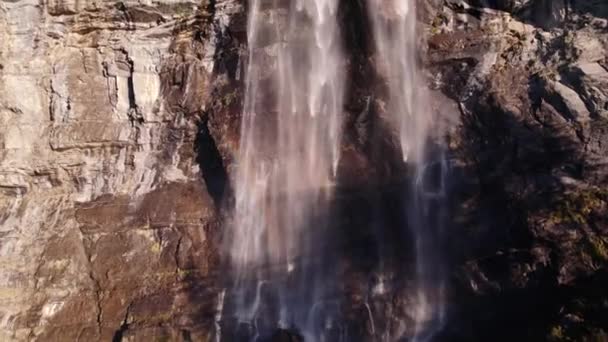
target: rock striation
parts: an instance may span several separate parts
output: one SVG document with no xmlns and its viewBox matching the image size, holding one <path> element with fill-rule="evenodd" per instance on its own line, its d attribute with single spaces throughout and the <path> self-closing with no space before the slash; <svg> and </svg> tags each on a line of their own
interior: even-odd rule
<svg viewBox="0 0 608 342">
<path fill-rule="evenodd" d="M 213 330 L 216 293 L 210 280 L 215 257 L 212 236 L 219 226 L 217 181 L 207 185 L 205 175 L 215 175 L 222 162 L 208 131 L 205 109 L 210 101 L 212 75 L 216 69 L 218 36 L 226 27 L 232 12 L 242 12 L 242 4 L 230 2 L 168 1 L 44 1 L 4 1 L 0 5 L 0 236 L 0 340 L 31 340 L 54 341 L 77 340 L 116 340 L 131 337 L 141 340 L 166 337 L 205 340 Z"/>
</svg>

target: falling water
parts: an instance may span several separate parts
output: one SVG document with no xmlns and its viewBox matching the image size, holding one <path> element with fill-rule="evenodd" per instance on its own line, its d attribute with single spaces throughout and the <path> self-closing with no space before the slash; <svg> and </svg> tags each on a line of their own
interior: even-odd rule
<svg viewBox="0 0 608 342">
<path fill-rule="evenodd" d="M 220 342 L 222 334 L 221 333 L 221 322 L 223 314 L 224 301 L 225 297 L 225 290 L 223 290 L 219 293 L 218 297 L 216 309 L 215 320 L 215 337 L 216 342 Z"/>
<path fill-rule="evenodd" d="M 233 289 L 234 309 L 239 320 L 251 326 L 252 338 L 264 333 L 264 326 L 287 328 L 295 326 L 312 341 L 320 340 L 319 325 L 331 325 L 333 310 L 338 306 L 326 300 L 329 271 L 325 273 L 323 262 L 322 236 L 328 223 L 328 212 L 339 155 L 343 92 L 342 55 L 339 33 L 336 25 L 337 0 L 262 1 L 251 0 L 249 4 L 248 29 L 248 59 L 237 174 L 235 181 L 235 210 L 231 233 L 227 240 L 235 276 Z M 275 321 L 268 323 L 266 317 L 273 317 Z"/>
<path fill-rule="evenodd" d="M 446 181 L 447 165 L 443 153 L 429 149 L 430 130 L 436 128 L 431 117 L 430 106 L 418 75 L 416 17 L 415 2 L 406 0 L 369 0 L 368 6 L 372 19 L 374 40 L 376 47 L 376 63 L 379 75 L 386 81 L 388 89 L 387 109 L 394 126 L 399 128 L 400 141 L 404 160 L 415 169 L 407 207 L 408 224 L 413 234 L 416 253 L 416 281 L 415 288 L 416 296 L 413 314 L 415 323 L 413 340 L 429 340 L 442 327 L 444 319 L 444 274 L 440 257 L 440 244 L 445 212 Z"/>
<path fill-rule="evenodd" d="M 276 328 L 289 329 L 296 327 L 307 341 L 341 341 L 349 334 L 340 319 L 339 282 L 332 261 L 336 255 L 327 245 L 341 137 L 345 61 L 337 22 L 338 0 L 308 0 L 284 1 L 250 0 L 248 18 L 248 57 L 237 171 L 235 177 L 235 213 L 226 240 L 234 278 L 226 296 L 229 309 L 245 328 L 247 339 L 267 338 Z M 403 160 L 413 170 L 406 211 L 415 246 L 415 279 L 413 300 L 409 301 L 415 326 L 407 328 L 413 340 L 429 340 L 442 327 L 444 316 L 444 273 L 439 251 L 445 213 L 447 163 L 439 149 L 430 148 L 431 134 L 435 127 L 417 71 L 416 52 L 416 23 L 414 2 L 406 0 L 367 0 L 376 48 L 374 61 L 380 78 L 386 82 L 385 110 L 399 133 Z M 389 335 L 391 323 L 384 324 L 379 315 L 374 322 L 374 306 L 367 300 L 364 304 L 373 335 L 385 340 L 402 337 Z M 372 294 L 379 298 L 388 297 L 382 278 Z M 397 322 L 399 332 L 406 322 Z"/>
</svg>

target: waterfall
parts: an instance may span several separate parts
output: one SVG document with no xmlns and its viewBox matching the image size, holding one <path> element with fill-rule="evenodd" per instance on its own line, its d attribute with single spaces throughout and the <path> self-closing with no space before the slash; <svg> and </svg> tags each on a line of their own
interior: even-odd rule
<svg viewBox="0 0 608 342">
<path fill-rule="evenodd" d="M 322 269 L 322 236 L 326 230 L 334 179 L 339 158 L 344 85 L 342 49 L 336 20 L 337 0 L 266 1 L 251 0 L 249 4 L 248 25 L 248 58 L 237 173 L 235 179 L 235 208 L 234 219 L 228 239 L 228 248 L 235 275 L 234 288 L 236 316 L 242 321 L 254 325 L 255 334 L 264 333 L 257 322 L 259 316 L 273 317 L 283 328 L 296 326 L 313 340 L 318 340 L 317 319 L 333 310 L 324 298 L 328 280 Z"/>
<path fill-rule="evenodd" d="M 418 75 L 417 51 L 416 10 L 414 1 L 400 0 L 369 0 L 368 7 L 372 19 L 373 35 L 376 49 L 375 62 L 380 78 L 386 80 L 388 90 L 387 109 L 393 124 L 398 130 L 404 161 L 413 167 L 414 175 L 408 197 L 407 206 L 408 225 L 414 238 L 416 264 L 415 306 L 412 308 L 415 325 L 413 341 L 428 340 L 442 328 L 445 315 L 445 281 L 440 249 L 441 232 L 444 228 L 447 167 L 447 163 L 443 152 L 429 149 L 430 129 L 438 129 L 432 119 L 432 114 L 424 86 Z"/>
<path fill-rule="evenodd" d="M 225 300 L 244 331 L 240 336 L 249 340 L 266 339 L 277 329 L 295 329 L 308 341 L 336 341 L 351 336 L 342 318 L 341 285 L 336 266 L 339 253 L 329 246 L 336 177 L 340 154 L 346 63 L 337 20 L 339 0 L 313 0 L 279 1 L 250 0 L 247 31 L 248 55 L 237 170 L 234 178 L 235 198 L 234 214 L 226 240 L 233 278 Z M 427 340 L 442 327 L 444 314 L 444 282 L 439 243 L 444 221 L 447 165 L 441 151 L 429 148 L 429 136 L 433 123 L 416 62 L 416 21 L 414 3 L 404 0 L 367 0 L 376 50 L 374 61 L 379 79 L 386 83 L 385 109 L 400 138 L 403 162 L 413 169 L 405 211 L 415 247 L 415 284 L 410 308 L 415 326 L 406 329 L 414 340 Z M 370 301 L 363 304 L 373 335 L 383 339 L 402 338 L 401 327 L 409 325 L 404 321 L 397 322 L 399 332 L 392 336 L 390 317 L 374 314 Z M 372 294 L 392 304 L 381 276 Z M 398 272 L 412 273 L 406 269 Z"/>
</svg>

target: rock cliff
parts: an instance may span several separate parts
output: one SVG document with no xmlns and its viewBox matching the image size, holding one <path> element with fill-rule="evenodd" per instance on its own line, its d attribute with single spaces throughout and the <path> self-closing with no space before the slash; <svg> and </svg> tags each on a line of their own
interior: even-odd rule
<svg viewBox="0 0 608 342">
<path fill-rule="evenodd" d="M 211 234 L 219 229 L 217 169 L 222 172 L 222 162 L 206 127 L 204 111 L 210 100 L 212 74 L 216 68 L 218 36 L 226 29 L 232 13 L 242 13 L 242 4 L 227 2 L 172 1 L 126 2 L 86 1 L 9 1 L 0 3 L 0 90 L 0 250 L 2 270 L 0 282 L 0 340 L 34 340 L 55 341 L 78 340 L 119 340 L 133 335 L 142 340 L 162 336 L 200 340 L 212 333 L 216 292 L 209 280 L 215 255 Z M 214 175 L 214 184 L 205 183 L 205 175 Z"/>
<path fill-rule="evenodd" d="M 231 210 L 231 183 L 238 144 L 246 48 L 246 2 L 241 0 L 181 1 L 10 0 L 0 4 L 0 341 L 212 340 L 219 329 L 218 306 L 224 270 L 219 253 L 222 229 Z M 444 249 L 450 270 L 450 320 L 438 340 L 602 340 L 607 338 L 608 232 L 607 152 L 608 122 L 608 5 L 599 0 L 462 1 L 458 0 L 419 0 L 420 57 L 433 98 L 433 110 L 447 129 L 435 138 L 446 140 L 451 168 L 451 220 Z M 365 251 L 373 218 L 368 204 L 373 198 L 386 213 L 395 209 L 397 187 L 406 172 L 382 112 L 381 82 L 370 75 L 374 59 L 364 1 L 342 1 L 340 19 L 349 56 L 344 147 L 339 172 L 341 184 L 339 211 L 344 213 L 338 226 L 344 232 L 343 248 L 353 255 L 348 284 L 353 313 L 361 310 L 358 288 L 371 271 Z M 363 341 L 372 339 L 367 313 L 351 319 Z M 402 257 L 401 245 L 388 252 Z"/>
</svg>

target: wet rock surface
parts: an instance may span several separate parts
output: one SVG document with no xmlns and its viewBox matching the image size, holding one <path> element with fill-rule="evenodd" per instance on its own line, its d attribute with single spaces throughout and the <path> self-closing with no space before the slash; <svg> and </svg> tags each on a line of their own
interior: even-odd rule
<svg viewBox="0 0 608 342">
<path fill-rule="evenodd" d="M 52 1 L 45 3 L 24 0 L 0 2 L 0 340 L 204 341 L 213 339 L 220 327 L 225 341 L 237 341 L 243 330 L 218 313 L 218 299 L 226 278 L 219 251 L 223 225 L 232 203 L 231 184 L 236 166 L 246 45 L 246 5 L 238 0 L 142 2 Z M 426 40 L 419 53 L 433 98 L 432 109 L 447 129 L 434 138 L 448 140 L 451 173 L 450 221 L 442 250 L 451 270 L 447 326 L 434 338 L 439 341 L 536 340 L 601 340 L 606 338 L 608 241 L 606 175 L 608 121 L 608 6 L 601 1 L 433 1 L 419 1 L 420 30 Z M 336 201 L 336 232 L 328 243 L 343 252 L 334 260 L 344 280 L 338 296 L 343 301 L 344 323 L 354 340 L 372 341 L 388 331 L 395 337 L 408 330 L 408 273 L 413 259 L 403 206 L 408 173 L 382 107 L 383 80 L 373 72 L 374 55 L 363 1 L 342 1 L 341 9 L 350 88 L 345 105 L 345 132 Z M 270 341 L 301 341 L 298 331 L 279 330 L 269 335 Z M 378 274 L 379 257 L 393 261 Z"/>
</svg>

